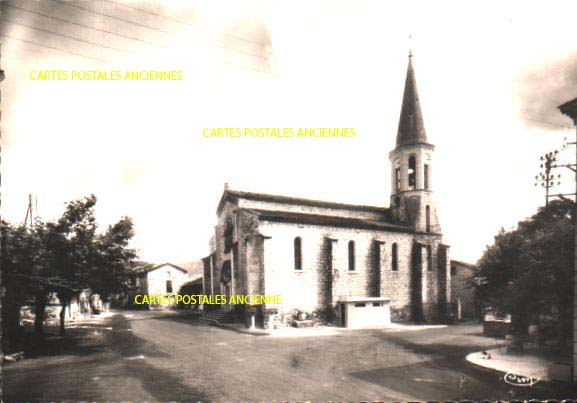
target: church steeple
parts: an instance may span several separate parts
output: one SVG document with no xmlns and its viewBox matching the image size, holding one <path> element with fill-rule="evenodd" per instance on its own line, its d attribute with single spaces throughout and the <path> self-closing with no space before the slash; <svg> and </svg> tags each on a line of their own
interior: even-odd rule
<svg viewBox="0 0 577 403">
<path fill-rule="evenodd" d="M 396 147 L 422 143 L 427 143 L 426 134 L 420 105 L 412 60 L 413 56 L 410 51 L 403 98 L 401 111 L 396 141 Z"/>
<path fill-rule="evenodd" d="M 416 231 L 440 234 L 441 230 L 438 221 L 432 193 L 432 160 L 435 147 L 427 141 L 424 124 L 421 111 L 412 61 L 412 56 L 410 52 L 395 149 L 388 154 L 391 164 L 391 214 L 397 221 L 412 226 Z"/>
</svg>

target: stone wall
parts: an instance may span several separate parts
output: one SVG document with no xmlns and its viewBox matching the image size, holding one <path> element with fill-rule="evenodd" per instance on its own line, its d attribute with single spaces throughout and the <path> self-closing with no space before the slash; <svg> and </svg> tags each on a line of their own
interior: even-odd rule
<svg viewBox="0 0 577 403">
<path fill-rule="evenodd" d="M 238 294 L 258 293 L 263 294 L 280 294 L 282 304 L 263 307 L 290 316 L 298 311 L 310 314 L 321 311 L 336 314 L 338 298 L 357 296 L 380 296 L 390 298 L 392 321 L 413 320 L 415 308 L 419 309 L 426 320 L 436 320 L 441 312 L 437 305 L 444 302 L 448 293 L 444 270 L 449 270 L 440 234 L 402 232 L 284 223 L 259 220 L 254 213 L 240 208 L 230 202 L 226 202 L 215 227 L 214 244 L 214 257 L 212 263 L 212 280 L 215 295 L 222 293 L 221 270 L 224 261 L 229 260 L 233 263 L 231 283 L 233 293 Z M 295 270 L 294 253 L 294 239 L 300 236 L 302 245 L 302 270 Z M 225 253 L 225 234 L 228 221 L 233 223 L 232 242 L 235 247 Z M 354 242 L 355 270 L 349 270 L 349 240 Z M 392 244 L 397 244 L 398 258 L 398 269 L 393 271 Z M 431 245 L 432 254 L 430 271 L 426 252 L 426 245 Z M 253 208 L 264 208 L 255 201 L 251 201 Z M 315 207 L 300 206 L 307 212 Z M 415 259 L 415 249 L 419 255 Z M 418 283 L 418 290 L 413 289 Z"/>
<path fill-rule="evenodd" d="M 283 303 L 280 309 L 284 311 L 297 310 L 311 313 L 317 310 L 334 309 L 339 298 L 349 296 L 374 296 L 376 288 L 381 296 L 390 298 L 394 320 L 411 319 L 412 291 L 414 277 L 419 275 L 423 277 L 419 283 L 427 293 L 422 303 L 429 305 L 424 319 L 431 320 L 437 319 L 439 311 L 436 306 L 439 301 L 437 251 L 441 237 L 433 235 L 420 235 L 418 242 L 430 245 L 433 252 L 431 270 L 428 270 L 427 259 L 420 259 L 418 267 L 414 268 L 412 254 L 416 236 L 412 234 L 318 226 L 263 222 L 258 230 L 267 237 L 264 248 L 265 264 L 265 289 L 267 294 L 281 294 Z M 302 272 L 294 269 L 294 240 L 298 236 L 302 241 Z M 355 271 L 349 271 L 348 262 L 348 245 L 351 240 L 355 242 Z M 391 249 L 394 242 L 398 246 L 398 270 L 392 271 L 392 254 Z M 379 245 L 379 263 L 375 262 L 375 243 Z M 425 249 L 419 246 L 420 254 Z"/>
<path fill-rule="evenodd" d="M 463 265 L 461 262 L 451 261 L 451 287 L 452 299 L 456 306 L 460 303 L 462 318 L 476 318 L 478 315 L 477 309 L 475 303 L 475 294 L 474 289 L 470 287 L 470 283 L 477 273 L 477 268 L 467 265 Z"/>
</svg>

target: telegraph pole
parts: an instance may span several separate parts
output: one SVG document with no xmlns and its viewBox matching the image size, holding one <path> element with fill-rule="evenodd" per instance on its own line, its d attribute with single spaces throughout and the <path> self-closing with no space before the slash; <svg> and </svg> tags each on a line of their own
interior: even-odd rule
<svg viewBox="0 0 577 403">
<path fill-rule="evenodd" d="M 27 224 L 30 223 L 30 228 L 34 227 L 33 226 L 33 215 L 32 198 L 32 194 L 29 194 L 28 201 L 28 205 L 26 215 L 24 222 L 25 225 L 29 225 Z"/>
<path fill-rule="evenodd" d="M 545 204 L 546 208 L 548 207 L 550 195 L 550 188 L 556 185 L 555 182 L 555 175 L 551 173 L 552 168 L 555 167 L 554 164 L 557 160 L 558 149 L 544 155 L 539 158 L 543 162 L 540 166 L 540 168 L 545 170 L 535 177 L 535 186 L 538 186 L 539 180 L 541 185 L 541 186 L 545 188 L 546 194 L 545 198 L 546 202 Z M 561 184 L 560 183 L 560 174 L 558 174 L 557 179 L 557 185 Z"/>
<path fill-rule="evenodd" d="M 571 379 L 573 382 L 577 382 L 577 203 L 574 206 L 574 216 L 573 214 L 575 230 L 574 247 L 575 247 L 574 260 L 573 287 L 573 313 L 572 324 L 573 325 L 572 334 L 571 372 Z M 559 106 L 560 112 L 571 118 L 577 129 L 577 98 L 576 98 Z M 577 194 L 577 169 L 575 173 L 576 191 Z M 575 160 L 577 165 L 577 144 L 575 150 Z M 576 138 L 576 144 L 577 142 L 577 136 Z"/>
<path fill-rule="evenodd" d="M 553 187 L 561 184 L 561 174 L 551 174 L 552 169 L 561 168 L 567 168 L 577 173 L 577 164 L 557 164 L 557 156 L 560 151 L 556 150 L 541 156 L 540 159 L 543 163 L 539 167 L 544 170 L 539 174 L 535 176 L 535 186 L 540 185 L 545 188 L 546 193 L 545 200 L 546 200 L 545 207 L 548 208 L 549 200 L 551 198 L 557 197 L 572 204 L 577 203 L 566 196 L 573 196 L 577 197 L 577 188 L 575 193 L 564 193 L 550 194 L 550 189 Z M 574 145 L 577 143 L 573 142 L 567 143 L 565 138 L 565 143 L 562 148 L 565 149 L 569 145 Z"/>
</svg>

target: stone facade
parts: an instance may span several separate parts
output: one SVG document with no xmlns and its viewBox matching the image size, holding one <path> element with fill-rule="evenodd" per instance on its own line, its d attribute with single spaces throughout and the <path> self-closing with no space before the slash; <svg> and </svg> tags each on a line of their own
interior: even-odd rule
<svg viewBox="0 0 577 403">
<path fill-rule="evenodd" d="M 474 290 L 471 285 L 478 271 L 477 267 L 473 265 L 459 261 L 453 260 L 451 262 L 451 277 L 452 299 L 454 302 L 455 308 L 454 306 L 455 314 L 457 319 L 480 319 L 481 315 L 480 308 L 477 304 Z"/>
<path fill-rule="evenodd" d="M 263 306 L 262 319 L 266 319 L 266 311 L 273 311 L 281 317 L 289 317 L 298 311 L 310 314 L 321 311 L 333 317 L 337 316 L 337 302 L 341 297 L 381 296 L 391 299 L 392 320 L 438 320 L 450 295 L 448 248 L 444 245 L 440 234 L 417 232 L 407 227 L 383 222 L 387 210 L 372 208 L 363 212 L 362 207 L 330 204 L 333 215 L 328 215 L 325 207 L 304 205 L 300 213 L 296 213 L 302 200 L 282 198 L 276 204 L 269 201 L 260 203 L 256 194 L 225 190 L 219 210 L 219 220 L 216 226 L 212 254 L 205 259 L 205 289 L 215 294 L 280 294 L 282 304 Z M 300 238 L 300 269 L 295 269 L 295 241 Z M 354 243 L 354 267 L 351 267 L 350 241 Z M 393 244 L 396 248 L 397 264 L 393 267 Z M 245 307 L 236 307 L 243 318 Z M 235 310 L 234 306 L 225 306 L 230 310 Z"/>
<path fill-rule="evenodd" d="M 391 208 L 345 204 L 229 190 L 226 186 L 217 210 L 218 221 L 210 244 L 211 254 L 204 259 L 204 289 L 214 294 L 252 294 L 281 295 L 281 303 L 258 306 L 257 322 L 265 326 L 270 318 L 287 323 L 299 312 L 318 316 L 338 323 L 339 300 L 354 297 L 382 297 L 390 299 L 391 320 L 435 321 L 445 317 L 451 297 L 449 247 L 443 244 L 431 183 L 433 146 L 426 139 L 410 60 L 396 146 L 389 156 L 391 164 Z M 242 306 L 224 306 L 246 320 L 247 308 Z"/>
</svg>

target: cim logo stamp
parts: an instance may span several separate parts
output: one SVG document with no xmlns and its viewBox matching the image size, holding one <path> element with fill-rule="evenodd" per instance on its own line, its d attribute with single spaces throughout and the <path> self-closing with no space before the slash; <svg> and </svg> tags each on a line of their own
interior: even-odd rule
<svg viewBox="0 0 577 403">
<path fill-rule="evenodd" d="M 537 378 L 520 375 L 515 374 L 511 373 L 507 373 L 503 378 L 505 382 L 511 385 L 516 386 L 521 386 L 525 387 L 528 386 L 532 386 L 539 382 L 540 378 Z"/>
</svg>

